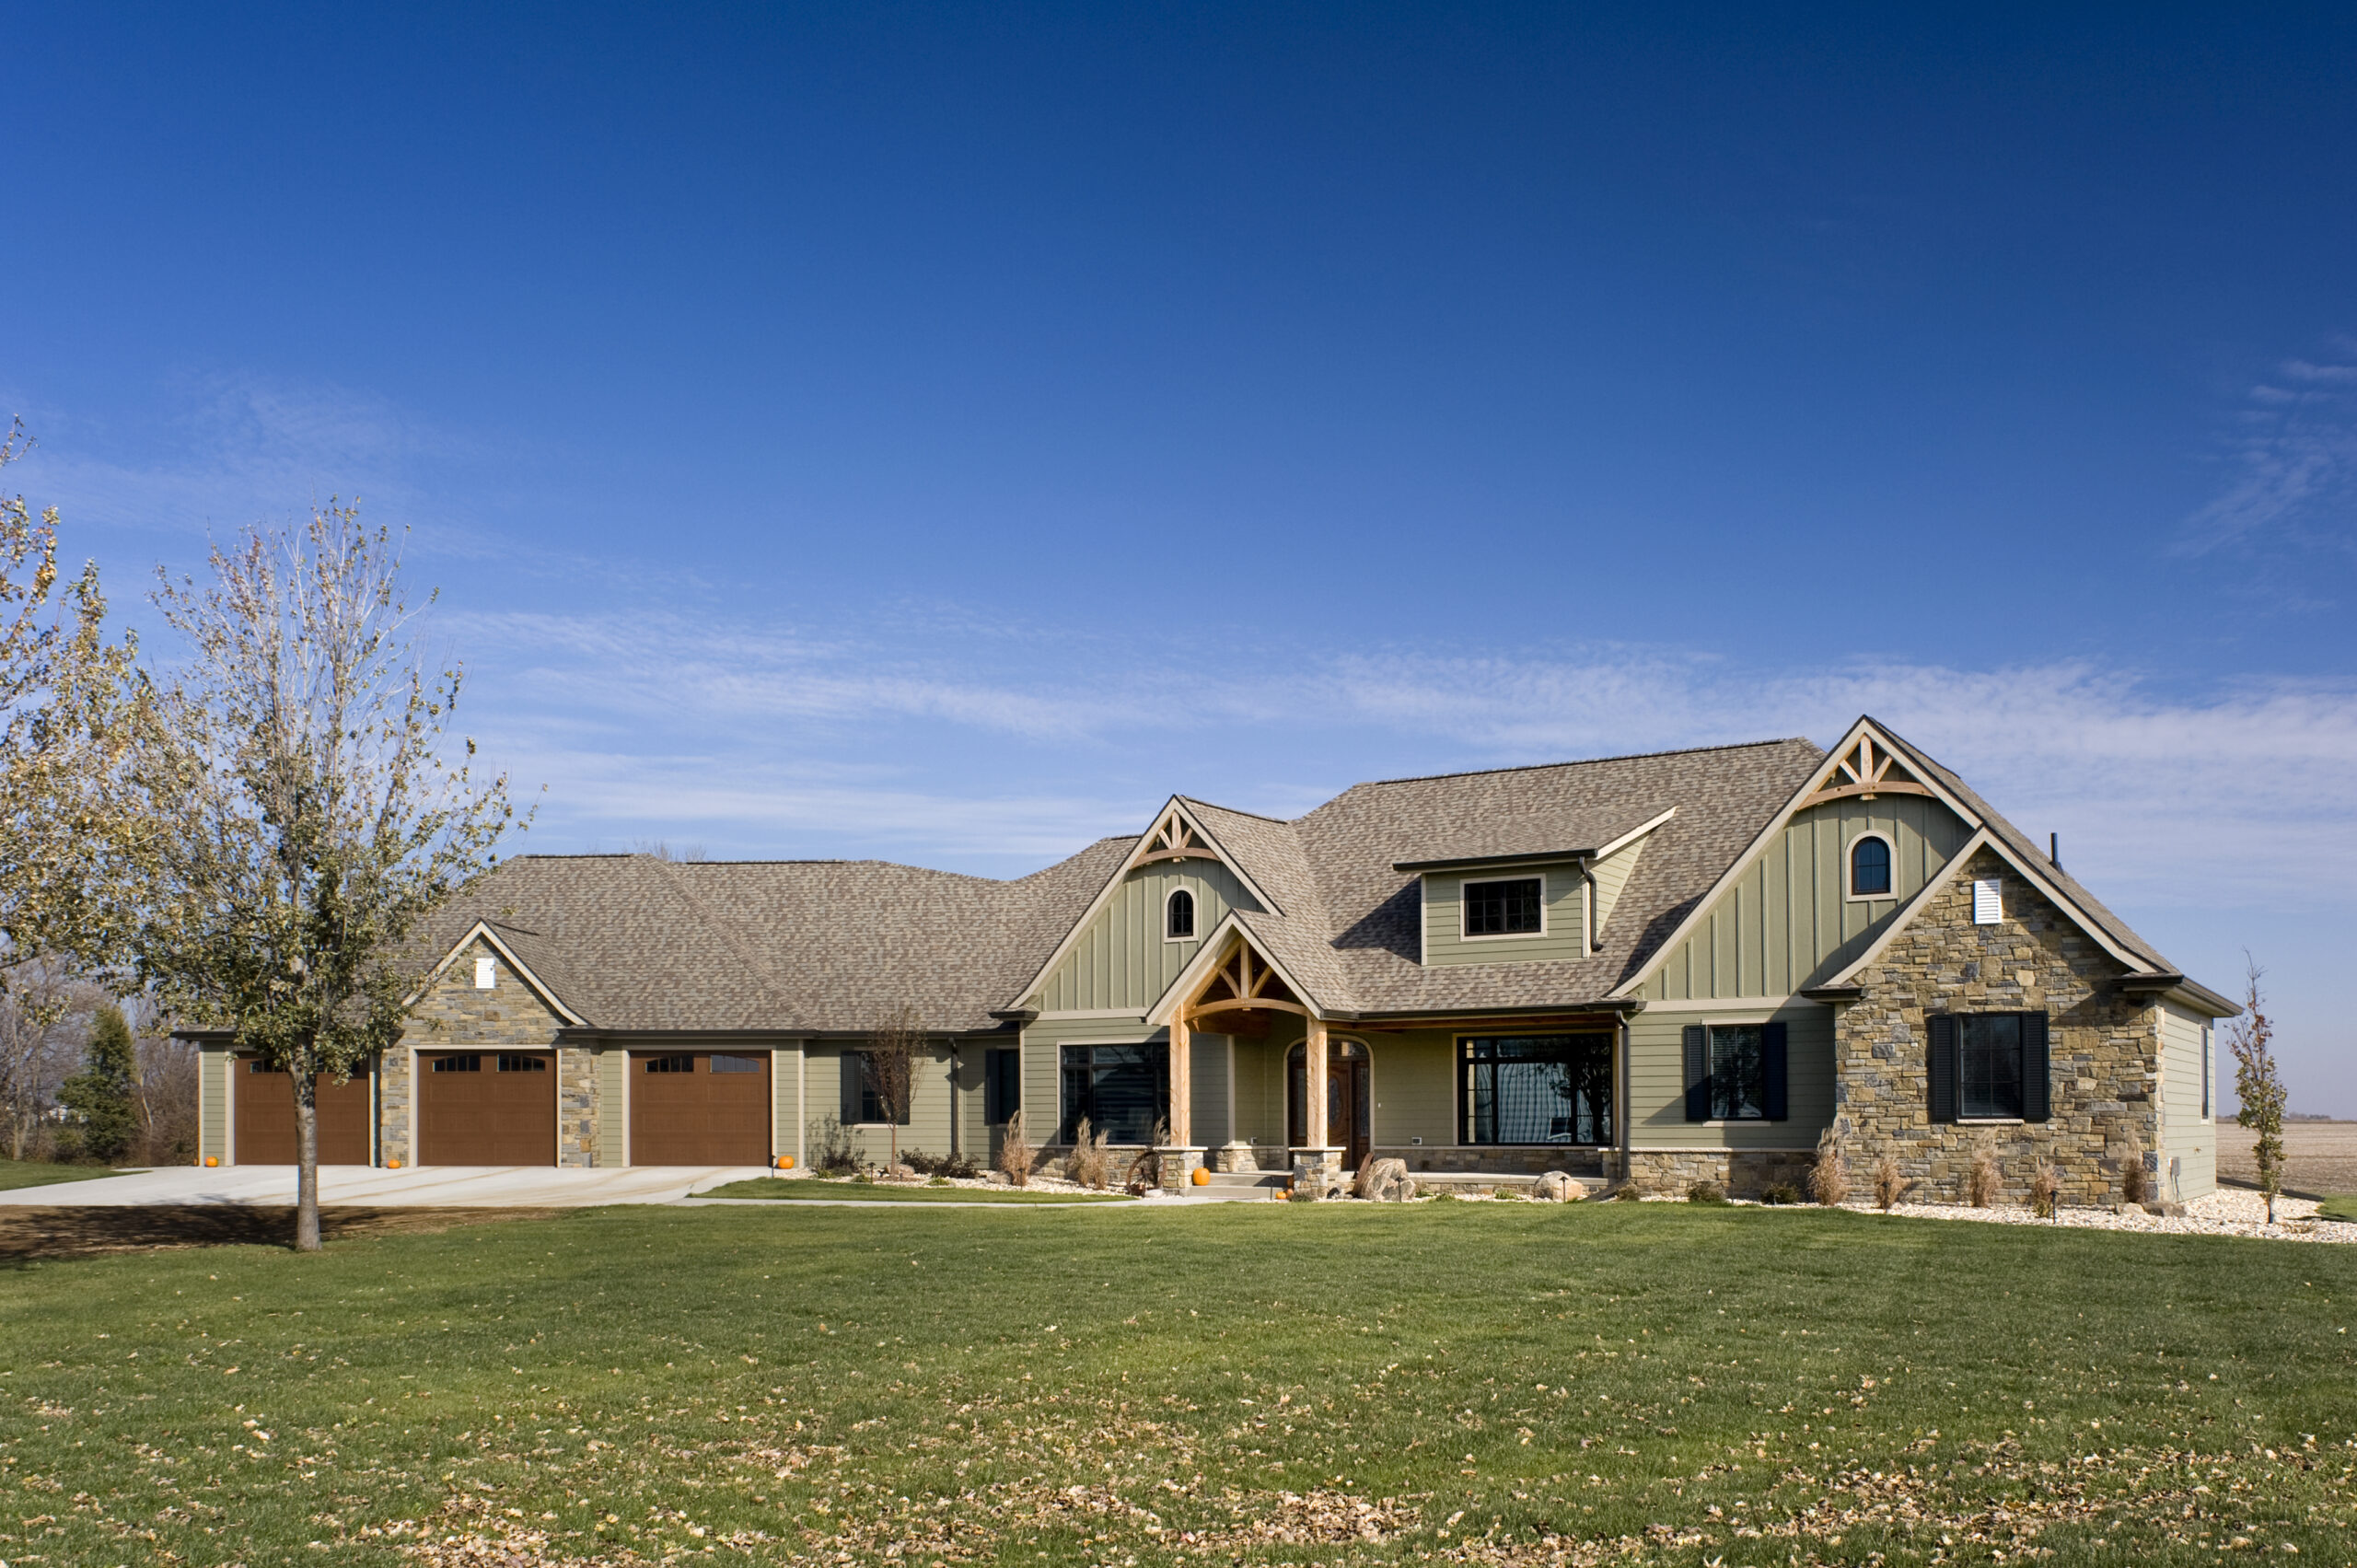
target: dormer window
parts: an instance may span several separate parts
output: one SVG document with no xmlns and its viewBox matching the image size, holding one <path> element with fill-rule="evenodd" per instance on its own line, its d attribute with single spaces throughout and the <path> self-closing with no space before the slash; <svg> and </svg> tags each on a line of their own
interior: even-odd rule
<svg viewBox="0 0 2357 1568">
<path fill-rule="evenodd" d="M 1170 892 L 1166 904 L 1166 939 L 1174 941 L 1193 939 L 1196 933 L 1195 901 L 1192 893 L 1183 888 Z"/>
<path fill-rule="evenodd" d="M 1854 899 L 1886 898 L 1891 896 L 1893 885 L 1893 858 L 1889 842 L 1878 834 L 1866 834 L 1853 841 L 1849 853 L 1850 896 Z"/>
<path fill-rule="evenodd" d="M 1463 935 L 1468 938 L 1543 933 L 1542 880 L 1536 877 L 1464 883 L 1462 888 Z"/>
</svg>

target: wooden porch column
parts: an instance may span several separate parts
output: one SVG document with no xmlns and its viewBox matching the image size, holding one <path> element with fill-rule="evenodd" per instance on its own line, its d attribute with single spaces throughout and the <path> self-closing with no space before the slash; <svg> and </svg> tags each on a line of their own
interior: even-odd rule
<svg viewBox="0 0 2357 1568">
<path fill-rule="evenodd" d="M 1305 1040 L 1305 1137 L 1308 1147 L 1321 1149 L 1329 1144 L 1328 1111 L 1329 1082 L 1327 1029 L 1323 1021 L 1313 1016 L 1307 1019 Z"/>
<path fill-rule="evenodd" d="M 1191 1057 L 1190 1028 L 1183 1006 L 1172 1015 L 1168 1029 L 1169 1037 L 1168 1146 L 1179 1148 L 1192 1148 L 1191 1125 Z"/>
</svg>

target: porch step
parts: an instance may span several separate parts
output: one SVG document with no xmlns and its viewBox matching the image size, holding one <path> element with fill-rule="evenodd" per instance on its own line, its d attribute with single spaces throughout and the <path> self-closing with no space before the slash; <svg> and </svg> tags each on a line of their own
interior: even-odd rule
<svg viewBox="0 0 2357 1568">
<path fill-rule="evenodd" d="M 1229 1190 L 1263 1189 L 1286 1186 L 1289 1182 L 1289 1173 L 1275 1171 L 1207 1171 L 1209 1188 L 1216 1190 Z"/>
</svg>

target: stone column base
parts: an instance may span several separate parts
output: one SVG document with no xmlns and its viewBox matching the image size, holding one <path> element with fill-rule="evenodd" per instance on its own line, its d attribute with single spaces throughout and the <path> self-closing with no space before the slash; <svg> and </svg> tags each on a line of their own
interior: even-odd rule
<svg viewBox="0 0 2357 1568">
<path fill-rule="evenodd" d="M 1199 1146 L 1156 1146 L 1155 1153 L 1158 1157 L 1162 1188 L 1167 1191 L 1182 1191 L 1190 1188 L 1191 1173 L 1204 1164 L 1205 1148 Z"/>
<path fill-rule="evenodd" d="M 1248 1143 L 1230 1142 L 1209 1150 L 1209 1162 L 1213 1169 L 1222 1172 L 1254 1171 L 1260 1169 L 1259 1154 L 1256 1148 Z"/>
<path fill-rule="evenodd" d="M 1295 1146 L 1289 1150 L 1293 1185 L 1296 1191 L 1306 1191 L 1320 1199 L 1335 1195 L 1348 1180 L 1341 1168 L 1342 1148 L 1334 1146 L 1310 1147 Z"/>
</svg>

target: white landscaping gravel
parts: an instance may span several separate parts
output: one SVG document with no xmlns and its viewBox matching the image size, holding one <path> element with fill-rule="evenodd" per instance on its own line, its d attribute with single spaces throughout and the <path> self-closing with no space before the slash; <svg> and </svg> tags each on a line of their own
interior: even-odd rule
<svg viewBox="0 0 2357 1568">
<path fill-rule="evenodd" d="M 2062 1208 L 2054 1221 L 2038 1218 L 2026 1207 L 2002 1206 L 1978 1210 L 1966 1205 L 1900 1203 L 1890 1212 L 1895 1215 L 1992 1223 L 2152 1232 L 2161 1234 L 2228 1236 L 2332 1243 L 2357 1243 L 2357 1223 L 2316 1219 L 2316 1202 L 2282 1196 L 2276 1204 L 2278 1224 L 2267 1225 L 2265 1201 L 2258 1192 L 2235 1189 L 2222 1189 L 2187 1202 L 2184 1217 L 2167 1217 L 2137 1211 L 2120 1214 L 2096 1209 Z M 1852 1202 L 1848 1208 L 1876 1213 L 1871 1203 Z"/>
</svg>

